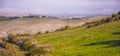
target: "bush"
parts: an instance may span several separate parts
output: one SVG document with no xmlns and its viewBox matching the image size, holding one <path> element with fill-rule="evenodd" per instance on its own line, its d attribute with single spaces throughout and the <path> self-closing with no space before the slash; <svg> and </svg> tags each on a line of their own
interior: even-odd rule
<svg viewBox="0 0 120 56">
<path fill-rule="evenodd" d="M 12 50 L 8 49 L 3 49 L 5 50 L 0 50 L 0 56 L 26 56 L 18 50 L 16 50 L 10 49 Z"/>
<path fill-rule="evenodd" d="M 110 22 L 115 21 L 120 19 L 120 15 L 118 14 L 113 14 L 112 17 L 108 17 L 105 19 L 100 20 L 100 21 L 88 22 L 86 23 L 87 27 L 88 28 L 89 28 L 100 25 L 100 24 Z"/>
<path fill-rule="evenodd" d="M 42 49 L 44 48 L 32 48 L 34 49 L 30 49 L 29 54 L 32 56 L 40 56 L 46 53 L 48 53 L 44 50 Z"/>
<path fill-rule="evenodd" d="M 116 14 L 112 14 L 112 17 L 116 17 L 118 15 Z"/>
<path fill-rule="evenodd" d="M 49 31 L 44 32 L 47 33 L 49 33 Z"/>
<path fill-rule="evenodd" d="M 19 37 L 16 35 L 11 34 L 11 35 L 8 36 L 8 42 L 19 45 L 23 44 L 23 42 L 31 40 L 29 38 L 23 37 Z"/>
<path fill-rule="evenodd" d="M 18 34 L 15 36 L 31 36 L 31 34 L 25 33 L 23 34 Z"/>
<path fill-rule="evenodd" d="M 10 42 L 13 43 L 17 45 L 23 45 L 23 43 L 30 40 L 29 38 L 21 37 L 15 37 L 17 38 L 12 38 L 14 39 Z"/>
<path fill-rule="evenodd" d="M 46 56 L 46 54 L 48 54 L 52 49 L 50 45 L 48 44 L 44 45 L 40 45 L 36 44 L 37 45 L 33 45 L 35 46 L 29 50 L 28 54 L 31 56 L 43 56 L 41 55 Z"/>
<path fill-rule="evenodd" d="M 64 31 L 65 29 L 66 28 L 62 28 L 60 29 L 56 29 L 56 31 Z"/>
<path fill-rule="evenodd" d="M 92 26 L 93 25 L 88 25 L 87 28 L 91 28 Z"/>
<path fill-rule="evenodd" d="M 61 29 L 56 29 L 56 33 L 58 31 L 61 31 Z"/>
<path fill-rule="evenodd" d="M 106 20 L 106 19 L 102 19 L 101 22 L 102 23 L 107 23 L 105 22 Z"/>
<path fill-rule="evenodd" d="M 8 36 L 8 40 L 9 38 L 8 42 L 14 42 L 14 41 L 16 37 L 16 35 L 11 34 L 9 35 Z"/>
<path fill-rule="evenodd" d="M 72 28 L 69 26 L 65 26 L 65 30 Z"/>
<path fill-rule="evenodd" d="M 0 41 L 6 41 L 4 42 L 8 41 L 8 38 L 0 38 Z"/>
<path fill-rule="evenodd" d="M 113 21 L 113 19 L 109 17 L 107 17 L 105 21 L 105 23 Z"/>
<path fill-rule="evenodd" d="M 31 41 L 27 41 L 25 42 L 24 42 L 23 46 L 24 50 L 30 50 L 30 49 L 32 46 L 33 45 Z"/>
<path fill-rule="evenodd" d="M 43 33 L 39 32 L 34 35 L 39 35 Z"/>
<path fill-rule="evenodd" d="M 99 25 L 101 24 L 95 23 L 94 24 L 90 24 L 86 27 L 89 28 L 94 27 Z"/>
<path fill-rule="evenodd" d="M 23 52 L 22 54 L 21 52 L 18 46 L 17 46 L 13 44 L 6 43 L 4 46 L 6 48 L 1 51 L 0 52 L 0 56 L 24 56 Z"/>
<path fill-rule="evenodd" d="M 87 28 L 89 28 L 97 26 L 102 24 L 103 22 L 104 24 L 104 19 L 101 19 L 103 20 L 91 22 L 86 24 L 87 26 Z"/>
<path fill-rule="evenodd" d="M 38 47 L 37 44 L 38 44 L 36 40 L 35 39 L 31 39 L 26 37 L 18 37 L 22 35 L 16 35 L 10 34 L 8 37 L 8 39 L 5 38 L 4 40 L 4 38 L 0 39 L 0 47 L 4 48 L 4 50 L 2 51 L 0 51 L 0 56 L 24 56 L 26 54 L 27 56 L 27 53 L 21 53 L 20 49 L 21 50 L 22 50 L 26 52 L 28 52 L 28 56 L 30 54 L 32 56 L 37 56 L 35 55 L 39 56 L 45 54 L 43 53 L 47 54 L 45 53 L 49 52 L 50 48 L 49 50 L 49 46 L 44 47 L 46 46 Z M 48 30 L 47 34 L 49 32 Z"/>
</svg>

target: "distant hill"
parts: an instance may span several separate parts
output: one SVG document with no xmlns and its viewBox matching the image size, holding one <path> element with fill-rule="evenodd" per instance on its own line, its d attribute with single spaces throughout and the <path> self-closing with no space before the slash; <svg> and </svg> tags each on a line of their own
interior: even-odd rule
<svg viewBox="0 0 120 56">
<path fill-rule="evenodd" d="M 53 32 L 57 30 L 58 29 L 64 28 L 65 26 L 76 27 L 81 26 L 85 24 L 85 22 L 92 21 L 94 21 L 106 18 L 108 16 L 99 16 L 97 17 L 93 17 L 89 19 L 84 19 L 76 20 L 72 20 L 60 19 L 56 19 L 42 18 L 21 18 L 14 20 L 0 22 L 0 33 L 5 32 L 11 33 L 14 34 L 25 34 L 23 33 L 36 34 L 38 32 L 45 33 L 46 31 Z"/>
</svg>

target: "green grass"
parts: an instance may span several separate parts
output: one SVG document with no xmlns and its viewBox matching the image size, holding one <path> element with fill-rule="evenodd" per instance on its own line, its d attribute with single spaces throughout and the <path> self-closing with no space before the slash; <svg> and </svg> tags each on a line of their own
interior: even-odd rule
<svg viewBox="0 0 120 56">
<path fill-rule="evenodd" d="M 117 22 L 112 22 L 100 25 L 96 27 L 90 28 L 87 29 L 85 26 L 80 28 L 76 28 L 68 30 L 56 32 L 52 33 L 44 34 L 32 37 L 38 40 L 40 44 L 46 44 L 46 43 L 51 45 L 52 47 L 51 55 L 54 56 L 120 56 L 120 21 L 115 21 Z"/>
</svg>

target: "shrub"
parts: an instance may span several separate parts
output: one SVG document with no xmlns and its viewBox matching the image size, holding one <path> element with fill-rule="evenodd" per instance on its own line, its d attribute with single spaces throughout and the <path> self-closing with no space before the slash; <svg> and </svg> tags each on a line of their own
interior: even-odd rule
<svg viewBox="0 0 120 56">
<path fill-rule="evenodd" d="M 8 40 L 9 38 L 8 42 L 14 42 L 14 41 L 16 37 L 16 35 L 11 34 L 9 35 L 8 36 Z"/>
<path fill-rule="evenodd" d="M 112 17 L 116 17 L 118 15 L 116 14 L 112 14 Z"/>
<path fill-rule="evenodd" d="M 6 48 L 2 50 L 0 56 L 24 56 L 23 53 L 22 54 L 18 46 L 14 45 L 15 44 L 6 43 L 5 45 L 4 43 L 4 48 Z"/>
<path fill-rule="evenodd" d="M 31 41 L 27 41 L 25 42 L 24 42 L 23 46 L 24 50 L 30 50 L 30 49 L 32 46 L 33 45 Z"/>
<path fill-rule="evenodd" d="M 62 29 L 56 29 L 56 31 L 62 31 L 66 29 L 64 28 L 60 28 Z"/>
<path fill-rule="evenodd" d="M 92 22 L 86 24 L 87 26 L 87 28 L 89 28 L 97 26 L 102 24 L 103 22 L 104 24 L 104 19 L 101 20 Z"/>
<path fill-rule="evenodd" d="M 70 29 L 72 27 L 68 26 L 65 26 L 65 29 Z"/>
<path fill-rule="evenodd" d="M 105 21 L 105 23 L 113 21 L 113 19 L 109 17 L 107 17 Z"/>
<path fill-rule="evenodd" d="M 116 14 L 113 18 L 113 20 L 119 20 L 120 19 L 120 15 L 118 14 Z"/>
<path fill-rule="evenodd" d="M 0 50 L 0 56 L 9 56 L 6 50 L 2 49 L 4 50 Z"/>
<path fill-rule="evenodd" d="M 31 34 L 25 33 L 23 34 L 18 34 L 15 36 L 31 36 Z"/>
<path fill-rule="evenodd" d="M 11 49 L 3 49 L 5 50 L 0 50 L 0 56 L 26 56 L 18 50 L 13 49 L 9 50 Z"/>
<path fill-rule="evenodd" d="M 44 50 L 42 49 L 44 48 L 32 48 L 34 49 L 30 49 L 29 54 L 32 56 L 40 56 L 46 53 L 48 53 Z"/>
<path fill-rule="evenodd" d="M 86 22 L 86 25 L 93 24 L 97 22 L 95 21 L 91 21 L 93 22 Z"/>
<path fill-rule="evenodd" d="M 90 24 L 86 27 L 89 28 L 94 27 L 100 25 L 97 23 L 93 23 L 95 24 Z"/>
<path fill-rule="evenodd" d="M 11 41 L 13 42 L 12 43 L 19 45 L 23 45 L 23 43 L 30 40 L 29 38 L 21 37 L 17 37 L 12 39 L 15 39 Z"/>
<path fill-rule="evenodd" d="M 17 37 L 17 36 L 13 34 L 9 34 L 8 37 L 8 38 Z"/>
<path fill-rule="evenodd" d="M 56 31 L 61 31 L 61 29 L 56 29 Z"/>
<path fill-rule="evenodd" d="M 42 55 L 45 56 L 43 55 L 47 56 L 44 54 L 48 54 L 52 49 L 50 45 L 49 44 L 43 45 L 36 45 L 38 44 L 34 45 L 34 47 L 29 50 L 28 54 L 30 54 L 32 56 L 40 56 Z"/>
<path fill-rule="evenodd" d="M 16 35 L 11 34 L 11 35 L 8 36 L 8 42 L 13 43 L 18 45 L 23 44 L 23 42 L 30 40 L 29 38 L 23 37 L 19 37 Z"/>
<path fill-rule="evenodd" d="M 0 45 L 1 45 L 2 48 L 8 48 L 9 47 L 9 43 L 3 41 Z"/>
<path fill-rule="evenodd" d="M 92 26 L 93 25 L 88 25 L 87 28 L 91 28 Z"/>
<path fill-rule="evenodd" d="M 41 34 L 43 33 L 39 32 L 34 35 L 37 35 Z"/>
<path fill-rule="evenodd" d="M 56 31 L 62 31 L 72 28 L 69 26 L 65 26 L 65 27 L 60 29 L 56 29 Z"/>
<path fill-rule="evenodd" d="M 102 18 L 101 23 L 105 23 L 109 22 L 114 21 L 113 18 L 109 17 L 105 18 L 107 19 L 103 19 Z"/>
<path fill-rule="evenodd" d="M 49 31 L 44 32 L 47 33 L 49 33 Z"/>
<path fill-rule="evenodd" d="M 103 19 L 102 18 L 101 23 L 106 23 L 106 19 Z"/>
<path fill-rule="evenodd" d="M 0 38 L 0 41 L 8 41 L 8 38 Z"/>
</svg>

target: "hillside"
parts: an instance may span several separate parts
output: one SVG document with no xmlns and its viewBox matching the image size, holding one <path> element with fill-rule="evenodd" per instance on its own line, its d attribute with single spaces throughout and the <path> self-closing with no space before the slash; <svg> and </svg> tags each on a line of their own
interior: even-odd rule
<svg viewBox="0 0 120 56">
<path fill-rule="evenodd" d="M 14 20 L 6 21 L 2 21 L 0 25 L 1 31 L 13 29 L 8 33 L 9 32 L 1 32 L 3 33 L 3 37 L 0 37 L 0 56 L 119 56 L 120 54 L 120 18 L 120 14 L 118 13 L 119 14 L 114 14 L 110 17 L 104 17 L 106 18 L 99 17 L 95 17 L 84 20 L 73 20 L 55 19 L 51 19 L 43 18 L 45 19 L 31 18 L 23 18 Z M 31 31 L 35 31 L 38 33 L 34 35 L 29 34 L 30 32 Z M 53 29 L 55 30 L 55 32 L 51 32 L 46 30 L 48 29 L 50 30 Z M 47 32 L 43 33 L 39 32 L 39 30 L 44 30 Z M 28 32 L 27 33 L 21 34 L 17 34 L 21 32 L 22 31 Z M 13 34 L 12 31 L 15 31 L 16 34 Z M 55 27 L 60 27 L 60 26 L 64 28 L 57 28 Z M 0 36 L 2 36 L 1 34 Z M 6 38 L 5 36 L 6 34 Z"/>
<path fill-rule="evenodd" d="M 115 22 L 111 22 L 100 25 L 95 27 L 89 28 L 87 30 L 86 26 L 79 28 L 70 29 L 70 30 L 56 32 L 52 33 L 44 34 L 36 36 L 33 36 L 33 38 L 38 40 L 39 42 L 39 44 L 48 44 L 52 46 L 52 50 L 51 55 L 54 56 L 120 56 L 120 20 L 119 20 Z"/>
<path fill-rule="evenodd" d="M 85 23 L 91 21 L 89 22 L 98 20 L 108 17 L 106 16 L 100 16 L 98 17 L 93 17 L 87 20 L 86 19 L 74 20 L 59 19 L 55 19 L 43 18 L 22 18 L 13 20 L 5 21 L 1 21 L 0 24 L 0 34 L 1 36 L 3 32 L 6 32 L 12 34 L 22 34 L 26 33 L 31 34 L 35 34 L 39 32 L 44 33 L 47 31 L 52 32 L 56 31 L 58 29 L 64 28 L 65 26 L 76 27 L 84 25 Z"/>
</svg>

